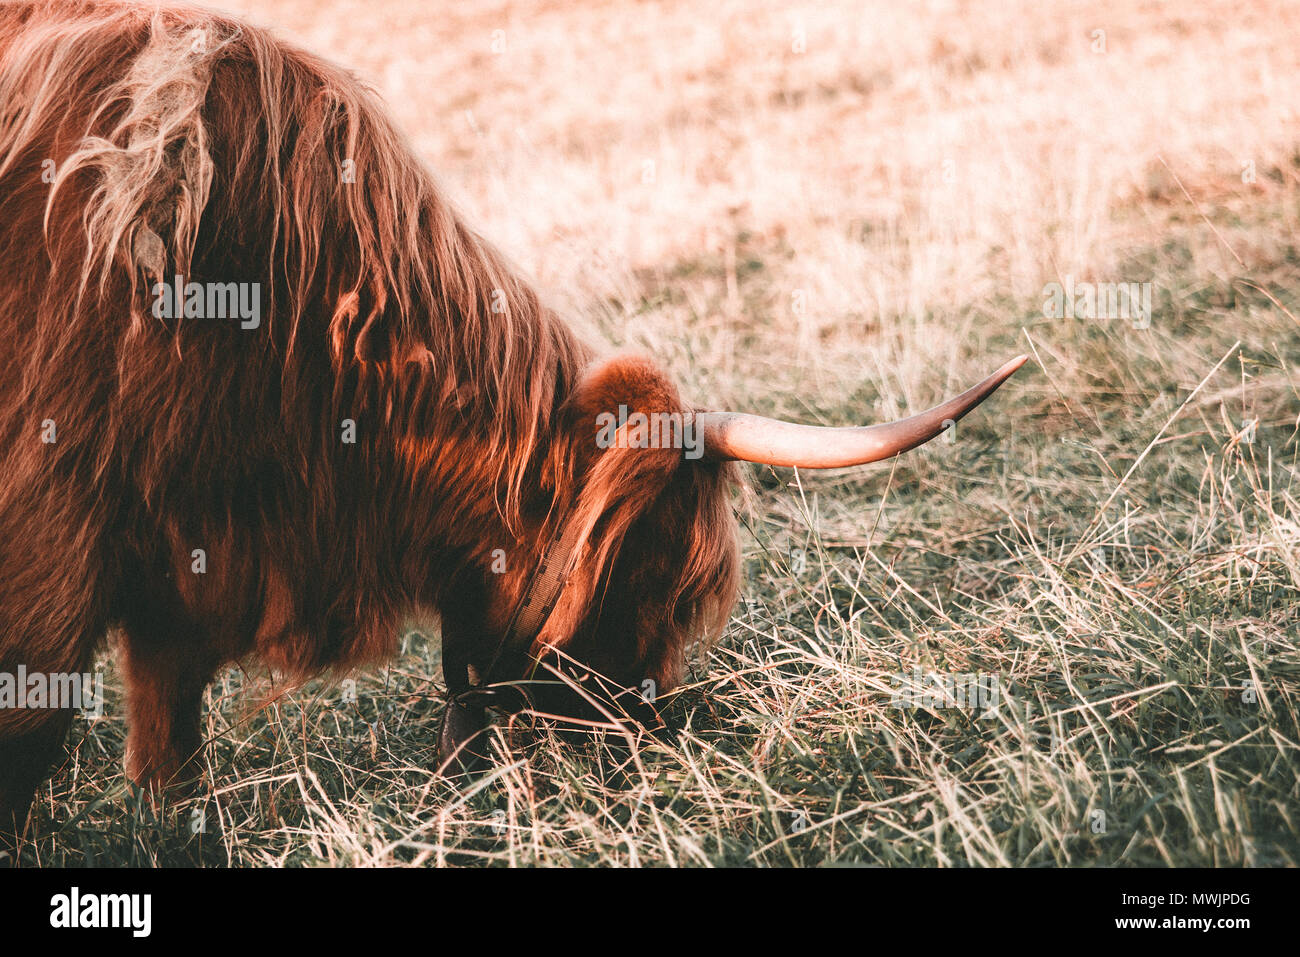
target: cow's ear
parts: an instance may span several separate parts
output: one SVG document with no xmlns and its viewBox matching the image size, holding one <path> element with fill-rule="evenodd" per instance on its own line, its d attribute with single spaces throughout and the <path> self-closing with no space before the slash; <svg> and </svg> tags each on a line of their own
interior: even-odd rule
<svg viewBox="0 0 1300 957">
<path fill-rule="evenodd" d="M 651 507 L 682 463 L 682 449 L 670 441 L 648 442 L 637 434 L 638 414 L 648 417 L 663 413 L 679 417 L 685 411 L 674 384 L 652 360 L 639 356 L 618 356 L 592 366 L 580 380 L 562 410 L 568 473 L 572 486 L 569 520 L 589 529 L 588 554 L 602 570 L 617 552 L 631 524 Z"/>
<path fill-rule="evenodd" d="M 591 467 L 608 457 L 609 452 L 636 452 L 634 470 L 651 469 L 671 473 L 682 453 L 671 441 L 658 441 L 652 444 L 638 431 L 639 423 L 662 413 L 680 417 L 685 410 L 674 384 L 652 359 L 638 355 L 620 355 L 594 364 L 583 375 L 565 404 L 564 417 L 573 445 L 572 450 L 582 466 Z"/>
</svg>

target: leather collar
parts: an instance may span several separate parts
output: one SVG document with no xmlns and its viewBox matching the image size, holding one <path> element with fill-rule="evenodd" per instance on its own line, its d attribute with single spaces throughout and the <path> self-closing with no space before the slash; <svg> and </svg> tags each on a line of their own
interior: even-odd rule
<svg viewBox="0 0 1300 957">
<path fill-rule="evenodd" d="M 544 550 L 540 563 L 533 573 L 487 668 L 481 677 L 480 686 L 492 683 L 493 674 L 506 652 L 512 649 L 526 651 L 543 629 L 564 589 L 577 557 L 577 547 L 583 530 L 579 522 L 562 524 Z"/>
</svg>

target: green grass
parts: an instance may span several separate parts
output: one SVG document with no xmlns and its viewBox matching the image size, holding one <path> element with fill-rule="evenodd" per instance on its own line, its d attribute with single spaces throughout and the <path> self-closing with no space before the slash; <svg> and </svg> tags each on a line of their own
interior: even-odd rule
<svg viewBox="0 0 1300 957">
<path fill-rule="evenodd" d="M 1158 272 L 1172 257 L 1151 253 L 1162 297 L 1153 328 L 1140 333 L 1119 322 L 1044 321 L 1022 302 L 1023 339 L 1041 360 L 944 440 L 884 467 L 816 474 L 754 469 L 749 493 L 735 501 L 745 529 L 746 598 L 718 643 L 694 656 L 692 681 L 667 707 L 684 728 L 675 741 L 602 732 L 574 741 L 523 717 L 497 737 L 498 765 L 481 778 L 448 780 L 433 773 L 441 690 L 435 625 L 411 629 L 389 668 L 357 677 L 357 701 L 344 702 L 339 686 L 317 683 L 260 707 L 274 692 L 267 678 L 232 670 L 209 690 L 206 794 L 158 812 L 130 792 L 121 772 L 121 690 L 108 656 L 109 714 L 94 723 L 78 718 L 65 767 L 41 789 L 38 839 L 24 850 L 24 863 L 49 865 L 590 864 L 651 865 L 1296 865 L 1300 852 L 1297 702 L 1300 698 L 1300 514 L 1296 494 L 1296 362 L 1300 355 L 1295 293 L 1278 280 L 1294 263 L 1257 264 L 1250 276 L 1268 295 L 1240 282 Z M 894 675 L 920 673 L 994 675 L 1001 695 L 990 710 L 896 705 Z M 859 388 L 849 404 L 813 408 L 825 420 L 856 421 L 870 400 Z M 991 344 L 998 360 L 1017 344 Z"/>
<path fill-rule="evenodd" d="M 434 774 L 441 687 L 435 623 L 416 623 L 387 669 L 357 676 L 357 701 L 319 683 L 272 701 L 268 678 L 232 671 L 209 691 L 207 772 L 199 799 L 157 812 L 130 793 L 123 776 L 120 680 L 107 653 L 108 714 L 96 724 L 77 719 L 65 764 L 42 789 L 25 865 L 236 865 L 409 864 L 1295 865 L 1300 857 L 1300 650 L 1300 443 L 1300 160 L 1294 118 L 1300 111 L 1294 4 L 1219 0 L 1184 5 L 983 0 L 962 5 L 752 0 L 712 19 L 682 0 L 624 6 L 490 0 L 440 9 L 394 0 L 376 17 L 373 0 L 228 0 L 370 78 L 475 224 L 522 260 L 593 339 L 650 352 L 681 378 L 685 394 L 705 404 L 829 424 L 872 422 L 928 407 L 1025 351 L 1035 360 L 944 440 L 880 466 L 816 474 L 756 468 L 734 502 L 744 528 L 745 598 L 715 647 L 695 653 L 690 683 L 668 707 L 684 729 L 676 740 L 562 737 L 526 718 L 501 732 L 497 768 L 476 781 Z M 1042 286 L 1063 278 L 1155 283 L 1154 323 L 1044 319 Z M 1001 693 L 993 712 L 895 706 L 896 674 L 995 676 Z M 502 56 L 488 46 L 497 28 L 509 39 Z"/>
</svg>

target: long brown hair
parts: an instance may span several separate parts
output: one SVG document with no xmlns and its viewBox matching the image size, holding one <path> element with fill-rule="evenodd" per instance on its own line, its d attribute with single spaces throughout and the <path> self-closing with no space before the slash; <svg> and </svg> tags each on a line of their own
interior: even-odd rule
<svg viewBox="0 0 1300 957">
<path fill-rule="evenodd" d="M 123 630 L 132 733 L 127 764 L 137 778 L 163 776 L 195 741 L 199 694 L 217 667 L 251 653 L 294 676 L 351 665 L 391 653 L 398 616 L 422 602 L 443 613 L 444 630 L 489 645 L 559 523 L 582 523 L 580 569 L 538 642 L 577 650 L 630 682 L 647 675 L 666 687 L 679 677 L 681 649 L 703 627 L 715 627 L 734 601 L 737 565 L 727 463 L 684 463 L 679 450 L 597 450 L 593 415 L 621 404 L 645 411 L 690 411 L 653 362 L 623 358 L 601 365 L 525 279 L 462 221 L 366 87 L 346 72 L 233 19 L 196 8 L 54 0 L 0 4 L 0 340 L 12 346 L 0 351 L 0 668 L 79 669 L 110 625 Z M 185 281 L 257 284 L 262 314 L 251 324 L 157 313 L 157 290 L 180 275 Z M 58 741 L 54 719 L 0 714 L 0 764 Z M 25 758 L 27 771 L 0 771 L 0 806 L 45 759 Z"/>
</svg>

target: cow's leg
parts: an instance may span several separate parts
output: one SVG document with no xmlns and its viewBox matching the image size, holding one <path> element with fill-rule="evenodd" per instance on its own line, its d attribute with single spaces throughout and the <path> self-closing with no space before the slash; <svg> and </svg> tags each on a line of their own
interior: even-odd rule
<svg viewBox="0 0 1300 957">
<path fill-rule="evenodd" d="M 19 841 L 23 837 L 31 803 L 36 789 L 62 751 L 62 746 L 73 717 L 71 710 L 50 710 L 25 731 L 17 732 L 0 727 L 0 854 L 14 854 Z"/>
<path fill-rule="evenodd" d="M 16 693 L 19 675 L 25 675 L 30 689 L 32 675 L 43 675 L 47 684 L 57 675 L 58 694 L 69 687 L 62 679 L 87 672 L 96 645 L 107 631 L 106 605 L 99 584 L 104 577 L 84 529 L 94 523 L 74 521 L 70 513 L 55 506 L 18 508 L 0 506 L 0 673 Z M 63 743 L 79 702 L 55 701 L 47 694 L 42 706 L 36 707 L 29 696 L 19 708 L 17 699 L 0 705 L 0 848 L 12 851 L 24 830 L 35 790 L 62 753 Z"/>
<path fill-rule="evenodd" d="M 201 772 L 201 708 L 203 692 L 218 667 L 205 647 L 180 633 L 164 637 L 145 628 L 128 633 L 124 646 L 124 667 L 127 684 L 128 735 L 125 764 L 128 776 L 156 799 L 169 789 L 182 794 L 190 790 Z"/>
<path fill-rule="evenodd" d="M 19 676 L 23 676 L 30 690 L 33 676 L 41 674 L 49 691 L 37 706 L 28 698 L 24 706 L 0 707 L 0 849 L 12 850 L 23 831 L 34 792 L 62 752 L 62 746 L 77 706 L 83 702 L 55 701 L 54 696 L 62 692 L 64 676 L 84 674 L 89 665 L 97 634 L 87 633 L 72 638 L 57 640 L 6 640 L 0 651 L 0 670 L 16 693 Z"/>
<path fill-rule="evenodd" d="M 469 681 L 470 669 L 476 662 L 479 668 L 486 667 L 482 661 L 475 662 L 474 658 L 481 650 L 472 631 L 455 608 L 444 608 L 441 618 L 442 648 L 442 666 L 449 693 L 448 703 L 439 732 L 439 760 L 445 770 L 456 773 L 476 770 L 486 762 L 486 731 L 489 721 L 482 699 L 474 697 Z"/>
</svg>

